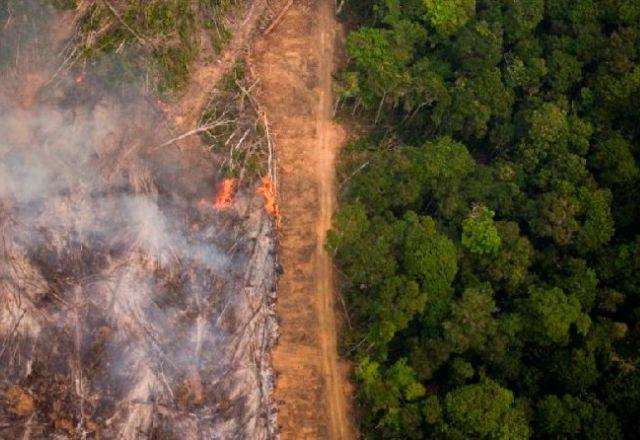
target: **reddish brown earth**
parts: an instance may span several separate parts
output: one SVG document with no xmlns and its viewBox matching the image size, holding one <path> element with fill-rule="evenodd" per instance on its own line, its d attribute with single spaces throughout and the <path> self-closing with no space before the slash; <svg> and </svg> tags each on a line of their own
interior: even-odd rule
<svg viewBox="0 0 640 440">
<path fill-rule="evenodd" d="M 280 257 L 284 272 L 279 281 L 277 310 L 280 320 L 280 338 L 273 355 L 273 364 L 278 374 L 275 391 L 282 439 L 353 439 L 357 437 L 353 422 L 351 401 L 352 391 L 348 379 L 348 365 L 338 357 L 336 297 L 331 259 L 324 247 L 326 232 L 330 227 L 336 199 L 335 182 L 335 164 L 336 154 L 345 137 L 343 129 L 332 120 L 332 73 L 336 59 L 336 49 L 342 38 L 341 28 L 336 21 L 331 0 L 295 1 L 277 28 L 256 43 L 253 64 L 262 89 L 258 98 L 268 115 L 276 139 L 278 155 L 280 208 L 282 213 Z"/>
</svg>

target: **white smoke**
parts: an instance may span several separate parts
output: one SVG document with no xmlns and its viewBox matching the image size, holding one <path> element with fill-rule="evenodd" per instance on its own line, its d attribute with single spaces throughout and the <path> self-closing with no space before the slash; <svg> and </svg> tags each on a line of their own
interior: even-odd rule
<svg viewBox="0 0 640 440">
<path fill-rule="evenodd" d="M 241 195 L 232 211 L 222 214 L 196 204 L 200 197 L 212 198 L 216 174 L 214 157 L 184 154 L 175 148 L 154 149 L 171 135 L 158 111 L 141 96 L 109 96 L 99 85 L 76 87 L 70 78 L 46 85 L 53 93 L 17 100 L 0 86 L 0 389 L 17 384 L 38 398 L 33 418 L 19 420 L 4 408 L 0 408 L 0 438 L 13 438 L 35 430 L 45 438 L 53 438 L 51 420 L 71 420 L 75 431 L 69 437 L 84 437 L 99 428 L 102 438 L 166 438 L 170 435 L 185 438 L 268 438 L 274 430 L 270 402 L 265 400 L 271 385 L 266 354 L 273 341 L 274 318 L 269 300 L 274 283 L 272 226 L 261 210 L 261 202 Z"/>
</svg>

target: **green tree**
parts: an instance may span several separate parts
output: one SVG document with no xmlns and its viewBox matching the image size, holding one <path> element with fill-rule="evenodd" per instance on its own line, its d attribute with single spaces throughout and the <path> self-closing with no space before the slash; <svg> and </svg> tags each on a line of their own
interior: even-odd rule
<svg viewBox="0 0 640 440">
<path fill-rule="evenodd" d="M 408 275 L 420 282 L 421 286 L 428 290 L 430 294 L 437 296 L 449 291 L 452 282 L 457 271 L 456 252 L 453 242 L 444 235 L 437 231 L 435 222 L 429 217 L 421 217 L 412 212 L 407 212 L 403 219 L 404 232 L 403 257 L 403 268 Z"/>
<path fill-rule="evenodd" d="M 365 357 L 359 364 L 355 374 L 360 383 L 362 396 L 372 412 L 380 414 L 380 424 L 388 436 L 406 435 L 407 431 L 411 431 L 415 428 L 405 422 L 411 420 L 419 426 L 421 419 L 419 407 L 410 404 L 425 395 L 425 388 L 416 380 L 415 373 L 406 363 L 406 359 L 401 359 L 385 370 L 380 364 Z"/>
<path fill-rule="evenodd" d="M 529 215 L 530 219 L 530 226 L 534 233 L 540 237 L 551 237 L 559 246 L 565 246 L 569 245 L 580 228 L 579 222 L 577 218 L 581 209 L 581 205 L 579 201 L 576 197 L 565 191 L 560 192 L 553 192 L 542 194 L 534 203 L 534 211 Z"/>
<path fill-rule="evenodd" d="M 469 217 L 462 222 L 462 245 L 473 253 L 484 254 L 495 254 L 499 251 L 501 242 L 499 234 L 493 219 L 495 213 L 484 206 L 475 206 Z"/>
<path fill-rule="evenodd" d="M 450 317 L 443 322 L 444 338 L 454 353 L 462 353 L 469 349 L 474 351 L 481 352 L 486 344 L 495 334 L 497 330 L 497 323 L 493 315 L 497 310 L 491 291 L 487 287 L 478 289 L 467 289 L 458 300 L 452 304 Z"/>
<path fill-rule="evenodd" d="M 423 412 L 427 423 L 433 425 L 442 423 L 443 419 L 443 411 L 441 403 L 436 395 L 430 395 L 425 401 Z"/>
<path fill-rule="evenodd" d="M 344 332 L 357 360 L 366 354 L 379 363 L 380 382 L 397 359 L 405 359 L 426 395 L 375 411 L 363 400 L 363 435 L 367 438 L 425 438 L 448 439 L 487 438 L 636 438 L 638 394 L 635 367 L 640 341 L 637 323 L 640 318 L 640 177 L 638 140 L 640 136 L 640 11 L 636 0 L 454 0 L 383 0 L 358 3 L 371 13 L 347 17 L 359 29 L 352 33 L 349 62 L 341 85 L 340 114 L 354 113 L 368 140 L 351 144 L 343 151 L 342 204 L 352 210 L 334 231 L 338 246 L 331 247 L 340 266 L 352 329 Z M 526 420 L 535 414 L 533 426 Z"/>
<path fill-rule="evenodd" d="M 366 105 L 372 107 L 379 104 L 377 100 L 391 98 L 397 93 L 401 93 L 403 89 L 407 87 L 411 80 L 405 67 L 410 60 L 410 56 L 404 51 L 396 51 L 392 43 L 392 34 L 387 30 L 365 27 L 351 33 L 348 37 L 346 45 L 348 52 L 353 58 L 357 71 L 358 84 L 356 92 Z"/>
<path fill-rule="evenodd" d="M 552 146 L 556 149 L 563 149 L 567 144 L 569 133 L 569 125 L 566 111 L 557 106 L 556 104 L 548 102 L 532 112 L 529 121 L 530 126 L 529 131 L 529 137 L 533 143 Z"/>
<path fill-rule="evenodd" d="M 520 89 L 530 93 L 534 93 L 540 89 L 543 79 L 548 73 L 547 61 L 543 57 L 535 40 L 529 39 L 525 39 L 517 43 L 515 47 L 515 51 L 505 53 L 504 75 L 506 84 L 515 89 Z"/>
<path fill-rule="evenodd" d="M 604 392 L 604 401 L 607 405 L 619 418 L 627 433 L 632 433 L 637 432 L 638 414 L 640 414 L 640 369 L 630 370 L 620 369 L 608 378 L 605 384 L 602 388 Z"/>
<path fill-rule="evenodd" d="M 486 68 L 471 76 L 461 76 L 456 79 L 451 90 L 452 103 L 443 124 L 449 131 L 459 136 L 465 141 L 482 138 L 486 135 L 492 117 L 508 116 L 513 103 L 513 94 L 502 82 L 500 70 L 496 68 Z"/>
<path fill-rule="evenodd" d="M 417 281 L 426 295 L 426 307 L 424 321 L 428 327 L 436 327 L 439 320 L 446 315 L 451 292 L 451 284 L 457 272 L 457 259 L 455 246 L 452 241 L 442 234 L 437 232 L 435 222 L 429 217 L 420 217 L 410 211 L 404 218 L 404 243 L 402 255 L 402 266 L 406 274 Z"/>
<path fill-rule="evenodd" d="M 391 340 L 398 331 L 404 329 L 412 318 L 423 311 L 427 302 L 428 296 L 426 292 L 420 288 L 416 282 L 404 276 L 394 276 L 385 280 L 373 290 L 371 299 L 367 303 L 367 307 L 360 311 L 371 320 L 368 331 L 368 339 L 371 344 L 382 347 Z"/>
<path fill-rule="evenodd" d="M 474 169 L 475 163 L 464 144 L 455 141 L 449 137 L 445 136 L 426 143 L 420 150 L 414 150 L 413 161 L 416 169 L 415 174 L 424 184 L 427 189 L 444 205 L 449 192 L 458 192 L 463 179 Z"/>
<path fill-rule="evenodd" d="M 532 287 L 529 291 L 527 310 L 531 319 L 530 326 L 534 333 L 536 340 L 542 344 L 566 344 L 569 340 L 569 331 L 572 325 L 576 326 L 577 331 L 585 336 L 590 326 L 590 319 L 587 314 L 582 313 L 579 301 L 573 296 L 569 297 L 559 288 L 546 288 Z"/>
<path fill-rule="evenodd" d="M 534 252 L 533 246 L 527 238 L 520 235 L 520 229 L 517 223 L 513 222 L 496 222 L 496 226 L 500 237 L 500 250 L 495 258 L 487 257 L 483 257 L 481 262 L 478 265 L 480 270 L 489 276 L 493 284 L 499 286 L 510 294 L 516 293 L 520 287 L 525 283 L 530 275 L 529 268 L 532 263 Z"/>
<path fill-rule="evenodd" d="M 467 23 L 475 12 L 475 0 L 422 0 L 426 9 L 425 17 L 431 24 L 435 28 L 437 32 L 443 36 L 448 36 Z"/>
<path fill-rule="evenodd" d="M 504 19 L 506 33 L 513 39 L 521 39 L 534 30 L 543 17 L 544 7 L 544 0 L 533 0 L 524 2 L 516 0 L 505 0 L 507 8 Z"/>
<path fill-rule="evenodd" d="M 551 438 L 561 438 L 567 436 L 577 435 L 581 429 L 581 421 L 580 412 L 583 405 L 579 400 L 570 395 L 565 395 L 561 398 L 554 395 L 548 395 L 539 401 L 536 406 L 535 426 L 538 433 Z"/>
<path fill-rule="evenodd" d="M 458 385 L 463 384 L 474 376 L 474 370 L 472 364 L 459 357 L 455 357 L 450 363 L 450 370 L 451 379 L 454 383 Z"/>
<path fill-rule="evenodd" d="M 585 426 L 585 439 L 590 440 L 596 440 L 605 438 L 613 440 L 622 440 L 623 436 L 620 428 L 620 424 L 616 416 L 605 408 L 601 403 L 597 402 L 589 406 L 586 412 L 585 419 L 583 423 Z"/>
<path fill-rule="evenodd" d="M 608 250 L 602 258 L 598 267 L 598 272 L 603 279 L 616 284 L 618 289 L 624 293 L 636 296 L 640 289 L 640 235 L 636 235 L 635 240 L 630 240 L 613 248 Z"/>
<path fill-rule="evenodd" d="M 383 280 L 393 277 L 397 268 L 397 264 L 391 253 L 396 240 L 396 235 L 393 227 L 378 219 L 370 220 L 367 216 L 364 206 L 359 203 L 344 206 L 336 213 L 333 229 L 328 233 L 327 246 L 340 262 L 352 286 L 362 287 L 363 289 L 381 284 Z"/>
<path fill-rule="evenodd" d="M 595 303 L 598 280 L 595 270 L 589 267 L 584 259 L 572 259 L 567 260 L 565 272 L 554 277 L 556 285 L 569 295 L 574 296 L 579 300 L 582 310 L 588 312 L 592 309 Z"/>
<path fill-rule="evenodd" d="M 421 181 L 416 177 L 415 166 L 412 156 L 412 149 L 406 148 L 402 150 L 380 151 L 368 155 L 366 160 L 361 159 L 350 166 L 344 174 L 351 176 L 350 183 L 346 191 L 346 199 L 358 202 L 371 214 L 381 214 L 388 210 L 409 209 L 418 209 L 422 201 L 422 196 L 424 189 Z M 368 143 L 361 148 L 372 148 Z"/>
<path fill-rule="evenodd" d="M 428 142 L 419 150 L 414 150 L 413 162 L 415 169 L 415 175 L 423 184 L 427 194 L 431 195 L 436 200 L 440 212 L 447 217 L 452 216 L 462 208 L 462 203 L 458 196 L 460 189 L 465 177 L 474 170 L 475 163 L 464 144 L 455 141 L 449 137 L 441 137 L 434 141 Z"/>
<path fill-rule="evenodd" d="M 499 65 L 502 59 L 502 29 L 496 24 L 483 21 L 476 21 L 460 30 L 453 44 L 452 51 L 453 55 L 463 71 L 468 72 L 468 75 L 475 76 Z"/>
<path fill-rule="evenodd" d="M 582 66 L 575 56 L 559 50 L 554 50 L 551 54 L 549 65 L 549 82 L 551 86 L 556 93 L 565 93 L 575 84 L 580 82 L 582 71 Z"/>
<path fill-rule="evenodd" d="M 445 397 L 445 407 L 446 415 L 451 427 L 457 430 L 466 437 L 485 438 L 524 439 L 530 438 L 530 429 L 522 407 L 516 403 L 512 392 L 502 387 L 492 380 L 487 380 L 477 384 L 463 386 L 448 393 Z"/>
<path fill-rule="evenodd" d="M 600 248 L 604 245 L 609 242 L 614 233 L 614 223 L 610 207 L 611 203 L 611 193 L 607 190 L 599 190 L 591 191 L 584 187 L 579 190 L 578 197 L 584 213 L 584 221 L 576 237 L 576 246 L 581 253 L 586 253 L 594 251 Z"/>
<path fill-rule="evenodd" d="M 584 156 L 589 152 L 591 137 L 593 133 L 593 126 L 589 121 L 580 118 L 574 114 L 569 116 L 570 136 L 569 138 L 571 150 L 577 155 Z"/>
<path fill-rule="evenodd" d="M 423 149 L 415 153 L 416 165 L 423 173 L 422 177 L 431 190 L 435 190 L 439 184 L 443 184 L 458 182 L 473 169 L 475 163 L 465 146 L 449 137 L 443 137 L 431 142 L 427 142 L 424 146 Z"/>
<path fill-rule="evenodd" d="M 631 151 L 631 147 L 628 141 L 621 134 L 616 133 L 602 142 L 598 143 L 590 159 L 590 163 L 598 170 L 602 183 L 611 187 L 623 187 L 636 184 L 640 175 L 640 171 Z"/>
<path fill-rule="evenodd" d="M 579 395 L 583 394 L 598 381 L 600 374 L 597 368 L 595 354 L 591 351 L 582 349 L 560 350 L 554 355 L 548 357 L 550 375 L 552 376 L 552 380 L 556 385 L 556 389 L 563 389 L 567 392 L 575 393 Z"/>
</svg>

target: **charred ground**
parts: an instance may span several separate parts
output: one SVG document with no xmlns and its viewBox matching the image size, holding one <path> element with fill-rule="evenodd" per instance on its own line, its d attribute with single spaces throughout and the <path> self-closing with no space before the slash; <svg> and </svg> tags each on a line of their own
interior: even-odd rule
<svg viewBox="0 0 640 440">
<path fill-rule="evenodd" d="M 263 210 L 263 199 L 250 188 L 241 187 L 232 205 L 222 211 L 197 203 L 202 198 L 213 201 L 220 160 L 199 146 L 165 142 L 176 135 L 153 95 L 135 88 L 115 88 L 104 79 L 103 65 L 59 68 L 72 38 L 64 29 L 78 29 L 77 14 L 60 15 L 40 2 L 3 2 L 2 85 L 0 89 L 0 383 L 5 403 L 0 409 L 0 437 L 35 438 L 270 438 L 276 426 L 269 398 L 272 376 L 267 355 L 275 339 L 274 303 L 275 261 L 273 221 Z"/>
</svg>

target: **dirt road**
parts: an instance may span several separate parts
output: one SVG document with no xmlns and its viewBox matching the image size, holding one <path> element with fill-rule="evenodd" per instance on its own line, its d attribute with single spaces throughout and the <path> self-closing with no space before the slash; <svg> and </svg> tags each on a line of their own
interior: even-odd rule
<svg viewBox="0 0 640 440">
<path fill-rule="evenodd" d="M 278 416 L 282 439 L 356 439 L 351 410 L 351 394 L 347 367 L 339 358 L 337 352 L 337 325 L 332 265 L 330 257 L 324 249 L 326 233 L 330 226 L 335 203 L 335 157 L 345 137 L 341 127 L 332 121 L 332 74 L 336 46 L 341 40 L 341 30 L 334 17 L 333 0 L 296 0 L 274 32 L 256 43 L 253 61 L 260 84 L 259 100 L 269 116 L 277 143 L 280 176 L 279 187 L 281 214 L 281 260 L 284 271 L 279 283 L 277 308 L 280 319 L 280 339 L 273 356 L 273 363 L 278 375 L 275 392 L 279 412 Z"/>
</svg>

